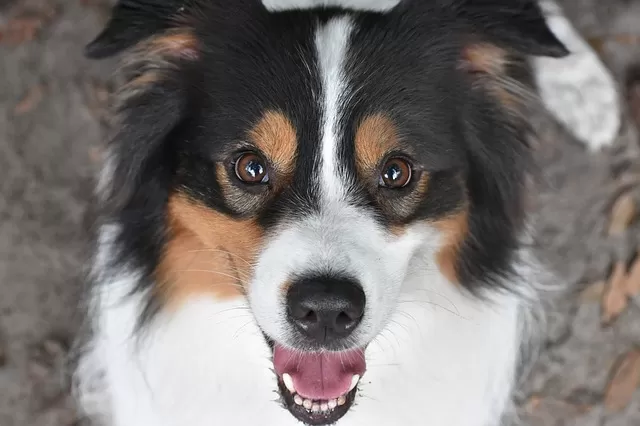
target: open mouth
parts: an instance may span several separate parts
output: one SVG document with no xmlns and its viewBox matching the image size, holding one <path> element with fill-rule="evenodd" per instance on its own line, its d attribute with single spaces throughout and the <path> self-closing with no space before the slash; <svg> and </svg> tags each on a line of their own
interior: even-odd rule
<svg viewBox="0 0 640 426">
<path fill-rule="evenodd" d="M 280 391 L 285 405 L 292 415 L 302 422 L 309 425 L 325 425 L 334 423 L 338 420 L 349 410 L 355 399 L 358 383 L 365 371 L 366 365 L 363 349 L 358 349 L 339 352 L 305 352 L 289 349 L 276 345 L 274 349 L 274 366 L 277 374 Z"/>
</svg>

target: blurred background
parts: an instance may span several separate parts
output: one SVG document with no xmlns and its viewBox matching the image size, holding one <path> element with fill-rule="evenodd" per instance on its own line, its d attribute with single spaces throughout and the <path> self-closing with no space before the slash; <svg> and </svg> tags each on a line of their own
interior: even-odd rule
<svg viewBox="0 0 640 426">
<path fill-rule="evenodd" d="M 100 161 L 109 87 L 108 79 L 116 65 L 114 61 L 90 62 L 82 57 L 83 47 L 107 22 L 110 0 L 0 0 L 0 426 L 68 426 L 84 424 L 74 412 L 64 362 L 79 319 L 76 311 L 82 284 L 82 265 L 88 250 L 87 235 L 89 198 L 92 188 L 92 175 Z M 538 189 L 533 207 L 539 218 L 537 251 L 553 267 L 569 294 L 551 301 L 547 318 L 548 332 L 540 359 L 516 395 L 524 425 L 640 425 L 640 259 L 637 254 L 640 243 L 640 147 L 637 128 L 640 124 L 640 0 L 559 0 L 567 16 L 600 57 L 618 84 L 622 105 L 621 132 L 612 145 L 599 150 L 588 150 L 544 111 L 533 118 L 541 136 L 535 147 L 544 178 Z"/>
</svg>

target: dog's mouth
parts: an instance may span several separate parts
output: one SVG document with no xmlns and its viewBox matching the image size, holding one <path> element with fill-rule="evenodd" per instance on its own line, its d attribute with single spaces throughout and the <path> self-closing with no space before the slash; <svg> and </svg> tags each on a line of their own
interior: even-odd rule
<svg viewBox="0 0 640 426">
<path fill-rule="evenodd" d="M 278 380 L 280 391 L 285 405 L 292 415 L 302 422 L 309 425 L 325 425 L 334 423 L 338 420 L 349 410 L 355 399 L 358 383 L 365 371 L 366 365 L 363 348 L 339 352 L 306 352 L 285 348 L 276 344 L 274 348 L 274 365 Z"/>
</svg>

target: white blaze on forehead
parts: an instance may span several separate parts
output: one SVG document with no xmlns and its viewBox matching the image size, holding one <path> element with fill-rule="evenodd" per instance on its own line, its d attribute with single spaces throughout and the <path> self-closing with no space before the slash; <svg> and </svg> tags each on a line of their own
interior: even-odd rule
<svg viewBox="0 0 640 426">
<path fill-rule="evenodd" d="M 352 28 L 351 22 L 348 17 L 342 17 L 331 20 L 317 30 L 315 40 L 323 92 L 321 109 L 322 113 L 320 161 L 320 186 L 326 200 L 339 200 L 344 198 L 344 177 L 340 176 L 339 158 L 337 154 L 340 141 L 340 131 L 339 124 L 342 106 L 345 101 L 347 88 L 344 73 L 344 63 L 347 52 L 349 38 Z"/>
<path fill-rule="evenodd" d="M 273 11 L 277 11 L 299 9 L 308 9 L 322 7 L 340 7 L 348 9 L 383 12 L 392 9 L 402 0 L 262 0 L 262 2 L 267 9 Z"/>
</svg>

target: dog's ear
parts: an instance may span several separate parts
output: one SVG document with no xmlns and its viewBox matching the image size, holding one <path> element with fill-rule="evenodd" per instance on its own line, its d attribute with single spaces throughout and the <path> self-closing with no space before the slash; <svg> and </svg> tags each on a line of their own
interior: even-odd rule
<svg viewBox="0 0 640 426">
<path fill-rule="evenodd" d="M 187 13 L 177 0 L 120 0 L 113 9 L 111 18 L 103 31 L 85 50 L 90 58 L 105 58 L 127 50 L 131 50 L 119 69 L 118 88 L 112 98 L 108 161 L 103 180 L 104 188 L 101 193 L 107 207 L 116 212 L 151 192 L 152 187 L 161 188 L 157 181 L 168 174 L 158 167 L 167 165 L 162 159 L 175 131 L 184 121 L 187 108 L 189 83 L 183 75 L 185 69 L 192 70 L 198 59 L 199 45 L 192 24 L 187 17 Z"/>
<path fill-rule="evenodd" d="M 535 83 L 527 64 L 527 57 L 534 56 L 563 57 L 569 54 L 568 50 L 549 28 L 543 12 L 537 0 L 438 0 L 453 12 L 453 17 L 462 27 L 462 50 L 460 60 L 460 68 L 468 74 L 472 84 L 483 89 L 493 95 L 507 113 L 522 117 L 526 111 L 523 107 L 537 100 L 533 94 Z"/>
<path fill-rule="evenodd" d="M 85 54 L 91 59 L 102 59 L 119 53 L 154 35 L 172 28 L 178 25 L 184 9 L 184 1 L 176 0 L 119 0 L 113 9 L 110 19 L 102 32 L 90 43 L 85 47 Z"/>
<path fill-rule="evenodd" d="M 537 56 L 564 57 L 570 53 L 562 42 L 555 36 L 548 26 L 543 12 L 539 4 L 539 0 L 440 0 L 445 2 L 452 7 L 457 18 L 464 21 L 473 34 L 500 48 L 513 51 L 525 55 Z"/>
</svg>

